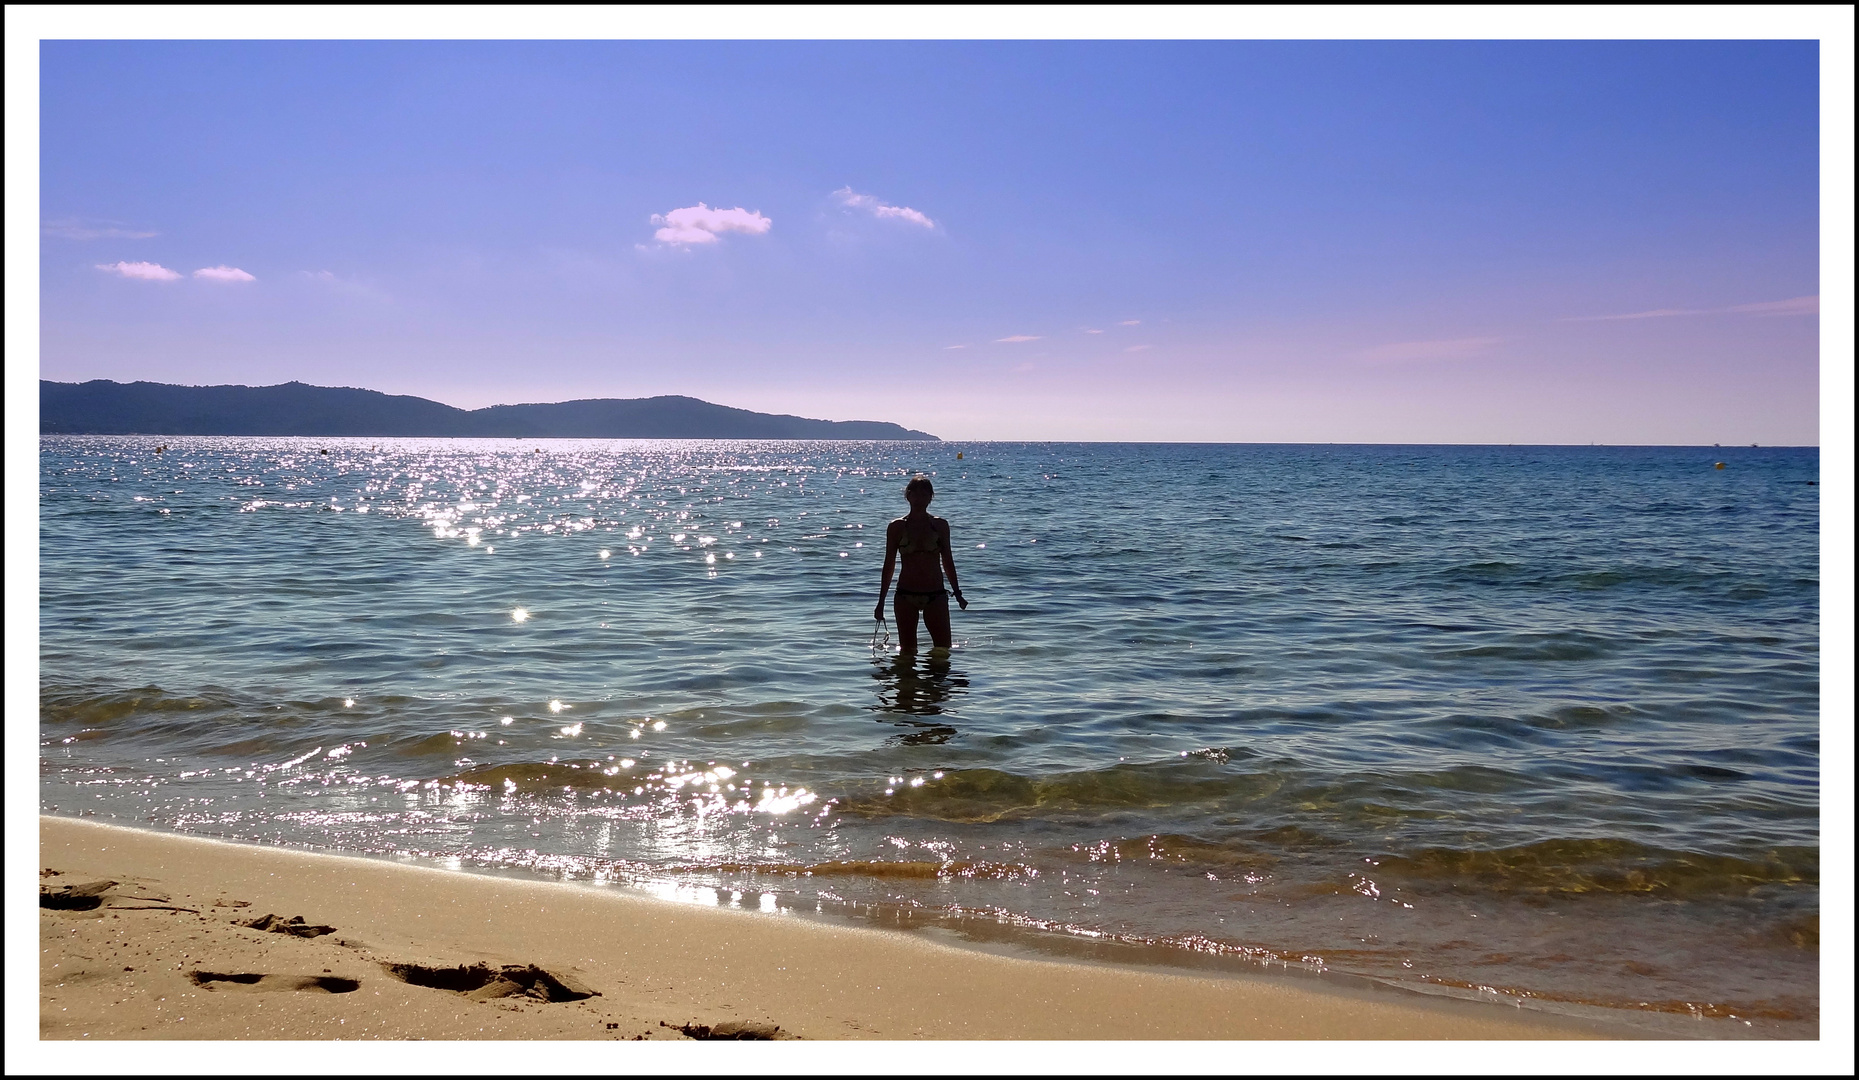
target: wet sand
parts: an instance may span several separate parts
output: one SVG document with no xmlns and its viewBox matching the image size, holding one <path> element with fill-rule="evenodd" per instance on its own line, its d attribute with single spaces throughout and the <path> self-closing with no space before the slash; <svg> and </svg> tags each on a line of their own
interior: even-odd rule
<svg viewBox="0 0 1859 1080">
<path fill-rule="evenodd" d="M 40 1038 L 47 1040 L 442 1040 L 937 1039 L 942 1040 L 1561 1039 L 1602 1037 L 1602 1030 L 1526 1011 L 1425 998 L 1400 991 L 1330 990 L 1307 979 L 1212 978 L 987 954 L 907 935 L 807 919 L 673 904 L 617 890 L 444 871 L 383 861 L 228 843 L 43 816 L 40 820 Z"/>
</svg>

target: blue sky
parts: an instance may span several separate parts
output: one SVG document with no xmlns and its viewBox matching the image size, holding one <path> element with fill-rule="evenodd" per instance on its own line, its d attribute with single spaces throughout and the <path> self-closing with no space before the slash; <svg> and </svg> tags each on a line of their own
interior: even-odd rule
<svg viewBox="0 0 1859 1080">
<path fill-rule="evenodd" d="M 756 410 L 897 421 L 949 437 L 1397 442 L 1818 443 L 1818 66 L 1813 42 L 45 42 L 41 52 L 41 377 L 358 385 L 462 405 L 679 392 Z"/>
</svg>

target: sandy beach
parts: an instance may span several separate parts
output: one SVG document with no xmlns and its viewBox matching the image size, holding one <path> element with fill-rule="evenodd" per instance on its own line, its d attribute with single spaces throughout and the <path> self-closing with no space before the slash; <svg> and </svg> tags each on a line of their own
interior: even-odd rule
<svg viewBox="0 0 1859 1080">
<path fill-rule="evenodd" d="M 931 1039 L 947 1040 L 1557 1039 L 1601 1037 L 1599 1029 L 1534 1013 L 1371 990 L 1330 990 L 1307 979 L 1211 978 L 1003 956 L 951 947 L 919 937 L 798 918 L 681 905 L 608 889 L 444 871 L 373 860 L 228 843 L 43 816 L 40 820 L 40 1035 L 44 1040 L 456 1040 Z"/>
</svg>

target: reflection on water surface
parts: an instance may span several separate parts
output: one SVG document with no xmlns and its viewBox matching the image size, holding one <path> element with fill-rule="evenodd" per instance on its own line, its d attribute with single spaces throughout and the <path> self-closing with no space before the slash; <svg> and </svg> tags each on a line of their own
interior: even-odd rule
<svg viewBox="0 0 1859 1080">
<path fill-rule="evenodd" d="M 1784 1035 L 1811 1029 L 1818 1011 L 1818 459 L 1814 451 L 1572 448 L 962 445 L 859 444 L 190 439 L 45 438 L 41 450 L 42 799 L 47 808 L 198 832 L 565 875 L 750 907 L 853 910 L 883 919 L 1232 963 L 1294 964 L 1541 1004 L 1590 1002 Z M 915 470 L 933 474 L 972 608 L 953 614 L 959 648 L 946 657 L 874 654 L 871 621 L 884 523 L 903 512 L 901 482 Z"/>
</svg>

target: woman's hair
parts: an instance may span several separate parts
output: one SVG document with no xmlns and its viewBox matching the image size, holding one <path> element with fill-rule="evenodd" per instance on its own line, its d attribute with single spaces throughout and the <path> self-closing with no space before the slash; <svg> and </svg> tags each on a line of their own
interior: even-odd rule
<svg viewBox="0 0 1859 1080">
<path fill-rule="evenodd" d="M 926 501 L 933 498 L 934 493 L 933 486 L 929 478 L 923 475 L 917 475 L 906 484 L 905 491 L 906 499 L 920 496 Z"/>
</svg>

